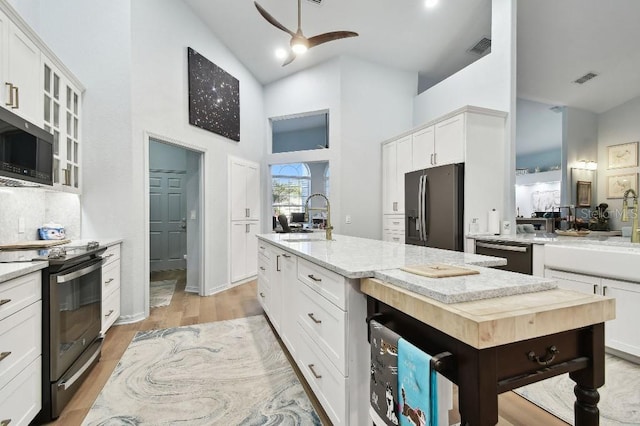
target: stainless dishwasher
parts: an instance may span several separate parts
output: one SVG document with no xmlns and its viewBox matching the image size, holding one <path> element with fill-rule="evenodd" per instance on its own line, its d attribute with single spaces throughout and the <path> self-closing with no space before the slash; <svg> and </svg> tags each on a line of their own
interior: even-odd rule
<svg viewBox="0 0 640 426">
<path fill-rule="evenodd" d="M 529 243 L 521 243 L 509 241 L 489 240 L 476 240 L 476 254 L 492 256 L 505 258 L 508 265 L 496 267 L 496 269 L 501 269 L 509 271 L 532 275 L 532 245 Z"/>
</svg>

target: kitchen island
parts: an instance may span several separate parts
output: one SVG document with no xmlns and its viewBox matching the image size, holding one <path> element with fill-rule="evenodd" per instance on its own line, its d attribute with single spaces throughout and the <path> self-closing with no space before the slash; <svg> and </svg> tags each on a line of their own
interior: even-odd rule
<svg viewBox="0 0 640 426">
<path fill-rule="evenodd" d="M 566 372 L 579 384 L 576 424 L 597 424 L 597 389 L 604 383 L 603 322 L 614 317 L 614 302 L 609 298 L 558 290 L 553 280 L 484 268 L 504 264 L 503 260 L 490 257 L 338 235 L 329 242 L 317 236 L 282 234 L 258 235 L 258 294 L 267 315 L 315 394 L 334 424 L 359 425 L 368 423 L 369 353 L 366 318 L 374 316 L 432 355 L 450 353 L 440 363 L 442 374 L 459 385 L 459 407 L 463 420 L 472 425 L 497 424 L 497 393 Z M 405 266 L 441 263 L 474 269 L 479 273 L 462 277 L 442 278 L 418 277 L 401 270 Z"/>
</svg>

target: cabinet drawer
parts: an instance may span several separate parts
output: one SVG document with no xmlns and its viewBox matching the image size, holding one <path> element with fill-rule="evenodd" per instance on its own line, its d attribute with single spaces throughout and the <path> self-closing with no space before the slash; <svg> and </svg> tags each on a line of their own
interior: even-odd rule
<svg viewBox="0 0 640 426">
<path fill-rule="evenodd" d="M 317 347 L 310 336 L 299 326 L 297 327 L 298 333 L 297 364 L 310 386 L 316 396 L 334 425 L 347 425 L 347 411 L 346 390 L 348 379 L 341 375 L 338 371 L 326 357 Z"/>
<path fill-rule="evenodd" d="M 5 318 L 23 308 L 41 299 L 41 289 L 42 285 L 41 280 L 42 273 L 39 271 L 7 281 L 0 284 L 0 320 Z"/>
<path fill-rule="evenodd" d="M 102 332 L 105 333 L 118 318 L 120 315 L 120 289 L 118 288 L 110 294 L 106 299 L 103 299 L 102 306 Z"/>
<path fill-rule="evenodd" d="M 383 229 L 389 231 L 395 231 L 404 233 L 405 227 L 404 216 L 394 216 L 386 215 L 383 219 Z"/>
<path fill-rule="evenodd" d="M 390 242 L 394 242 L 404 244 L 405 242 L 405 237 L 404 232 L 397 232 L 383 231 L 383 241 Z"/>
<path fill-rule="evenodd" d="M 102 266 L 106 266 L 115 261 L 120 259 L 120 244 L 115 244 L 115 245 L 108 247 L 102 256 L 105 260 L 105 264 Z"/>
<path fill-rule="evenodd" d="M 267 282 L 263 280 L 258 280 L 257 293 L 258 299 L 264 311 L 269 315 L 270 311 L 269 307 L 270 297 L 270 289 Z"/>
<path fill-rule="evenodd" d="M 258 279 L 262 279 L 268 281 L 269 279 L 269 259 L 263 255 L 259 254 L 258 257 Z"/>
<path fill-rule="evenodd" d="M 259 255 L 263 255 L 264 256 L 268 259 L 271 257 L 270 252 L 269 248 L 268 250 L 269 245 L 259 240 L 258 243 L 258 251 Z"/>
<path fill-rule="evenodd" d="M 115 260 L 117 261 L 110 262 L 107 266 L 103 266 L 102 271 L 102 278 L 103 282 L 102 287 L 102 296 L 104 301 L 107 297 L 115 291 L 120 288 L 120 260 Z"/>
<path fill-rule="evenodd" d="M 346 304 L 346 285 L 344 277 L 340 275 L 314 264 L 303 259 L 299 259 L 298 268 L 298 276 L 299 280 L 306 284 L 340 308 L 345 310 Z"/>
<path fill-rule="evenodd" d="M 346 338 L 346 313 L 322 297 L 318 297 L 317 293 L 304 284 L 299 286 L 299 295 L 297 301 L 297 319 L 300 324 L 326 356 L 340 372 L 342 375 L 347 376 L 346 355 L 346 346 L 345 342 Z"/>
<path fill-rule="evenodd" d="M 39 356 L 34 360 L 4 387 L 0 388 L 0 421 L 7 419 L 11 419 L 10 425 L 28 425 L 33 418 L 37 415 L 40 410 L 42 405 L 41 394 L 41 357 Z"/>
<path fill-rule="evenodd" d="M 42 303 L 39 301 L 0 321 L 0 353 L 7 356 L 0 361 L 0 388 L 6 385 L 16 374 L 22 370 L 41 354 Z"/>
</svg>

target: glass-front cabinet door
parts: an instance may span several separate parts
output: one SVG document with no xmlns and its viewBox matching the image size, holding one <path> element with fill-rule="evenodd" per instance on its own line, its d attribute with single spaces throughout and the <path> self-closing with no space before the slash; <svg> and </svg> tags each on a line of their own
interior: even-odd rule
<svg viewBox="0 0 640 426">
<path fill-rule="evenodd" d="M 49 61 L 43 57 L 43 71 L 44 129 L 54 135 L 53 178 L 55 187 L 67 191 L 79 193 L 81 188 L 80 183 L 80 149 L 80 124 L 81 92 Z"/>
</svg>

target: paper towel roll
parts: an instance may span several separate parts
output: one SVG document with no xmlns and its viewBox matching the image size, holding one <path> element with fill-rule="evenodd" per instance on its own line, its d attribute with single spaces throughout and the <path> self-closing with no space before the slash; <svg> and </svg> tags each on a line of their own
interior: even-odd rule
<svg viewBox="0 0 640 426">
<path fill-rule="evenodd" d="M 499 211 L 495 210 L 497 209 L 492 209 L 492 210 L 488 212 L 488 233 L 496 235 L 500 235 L 500 216 Z"/>
</svg>

